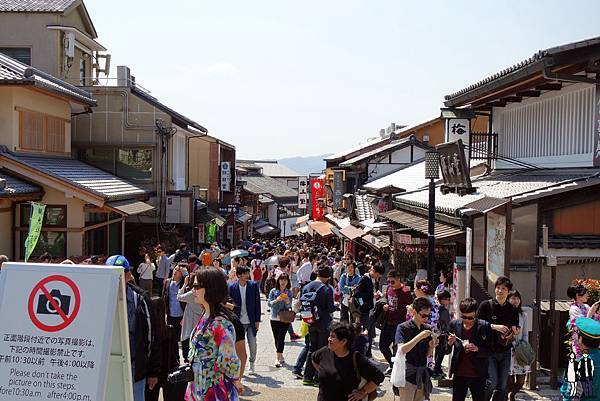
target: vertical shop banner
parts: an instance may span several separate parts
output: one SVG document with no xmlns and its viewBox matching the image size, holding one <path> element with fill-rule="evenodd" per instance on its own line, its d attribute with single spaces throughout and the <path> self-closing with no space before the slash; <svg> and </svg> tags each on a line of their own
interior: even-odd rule
<svg viewBox="0 0 600 401">
<path fill-rule="evenodd" d="M 209 225 L 208 232 L 208 236 L 207 241 L 208 243 L 212 243 L 216 241 L 216 229 L 217 225 L 213 223 Z"/>
<path fill-rule="evenodd" d="M 308 207 L 309 194 L 308 193 L 308 178 L 306 177 L 298 177 L 298 209 L 307 209 Z"/>
<path fill-rule="evenodd" d="M 487 272 L 488 280 L 493 284 L 499 276 L 503 275 L 505 260 L 505 247 L 506 225 L 506 216 L 492 212 L 487 212 L 487 239 L 486 248 Z"/>
<path fill-rule="evenodd" d="M 345 186 L 344 175 L 344 171 L 334 171 L 333 180 L 333 209 L 336 210 L 342 207 L 343 196 L 346 190 Z"/>
<path fill-rule="evenodd" d="M 25 242 L 25 262 L 27 262 L 32 253 L 36 246 L 42 229 L 44 214 L 46 205 L 38 203 L 32 203 L 28 236 Z"/>
<path fill-rule="evenodd" d="M 222 161 L 224 162 L 221 162 L 221 176 L 220 183 L 221 183 L 220 187 L 222 192 L 229 192 L 231 189 L 231 162 L 226 161 Z"/>
<path fill-rule="evenodd" d="M 324 187 L 324 180 L 321 178 L 312 178 L 310 182 L 311 182 L 311 191 L 312 213 L 312 217 L 314 221 L 322 220 L 324 215 L 324 208 L 321 201 L 321 204 L 318 200 L 324 198 L 325 194 Z"/>
<path fill-rule="evenodd" d="M 198 227 L 198 243 L 205 243 L 206 237 L 205 239 L 206 233 L 206 229 L 205 224 L 199 224 Z"/>
</svg>

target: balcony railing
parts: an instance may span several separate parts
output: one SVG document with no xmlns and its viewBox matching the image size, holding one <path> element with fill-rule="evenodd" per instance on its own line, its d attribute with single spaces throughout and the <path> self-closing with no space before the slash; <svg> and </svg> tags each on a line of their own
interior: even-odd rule
<svg viewBox="0 0 600 401">
<path fill-rule="evenodd" d="M 472 132 L 470 135 L 470 139 L 469 156 L 471 160 L 492 160 L 497 158 L 498 137 L 498 133 L 482 133 Z"/>
</svg>

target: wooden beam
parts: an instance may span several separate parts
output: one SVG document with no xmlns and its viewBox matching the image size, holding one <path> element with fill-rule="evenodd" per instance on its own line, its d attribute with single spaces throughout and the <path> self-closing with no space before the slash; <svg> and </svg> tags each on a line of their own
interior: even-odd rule
<svg viewBox="0 0 600 401">
<path fill-rule="evenodd" d="M 499 100 L 505 102 L 509 102 L 518 103 L 522 101 L 522 97 L 516 96 L 509 96 L 501 99 Z"/>
<path fill-rule="evenodd" d="M 562 88 L 562 83 L 545 83 L 535 87 L 536 90 L 561 90 Z"/>
<path fill-rule="evenodd" d="M 490 102 L 488 105 L 491 107 L 504 107 L 506 106 L 506 102 L 502 101 L 493 101 L 495 102 Z"/>
<path fill-rule="evenodd" d="M 541 93 L 540 91 L 536 90 L 525 90 L 520 92 L 519 93 L 518 91 L 516 95 L 522 97 L 539 97 Z"/>
</svg>

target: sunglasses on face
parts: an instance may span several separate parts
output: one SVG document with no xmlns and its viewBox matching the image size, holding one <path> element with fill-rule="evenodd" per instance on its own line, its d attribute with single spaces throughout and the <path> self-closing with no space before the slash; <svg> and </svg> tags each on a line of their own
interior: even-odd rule
<svg viewBox="0 0 600 401">
<path fill-rule="evenodd" d="M 431 316 L 431 314 L 419 314 L 419 316 L 423 319 L 429 319 Z"/>
<path fill-rule="evenodd" d="M 475 316 L 465 316 L 463 315 L 461 316 L 463 320 L 474 320 L 475 318 Z"/>
</svg>

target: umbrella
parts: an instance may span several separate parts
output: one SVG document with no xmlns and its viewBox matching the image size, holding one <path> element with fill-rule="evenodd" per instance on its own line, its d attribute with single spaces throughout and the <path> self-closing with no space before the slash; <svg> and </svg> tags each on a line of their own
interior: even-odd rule
<svg viewBox="0 0 600 401">
<path fill-rule="evenodd" d="M 241 257 L 248 256 L 249 254 L 248 250 L 238 249 L 237 250 L 231 251 L 229 255 L 231 258 L 236 257 Z"/>
<path fill-rule="evenodd" d="M 275 266 L 279 265 L 279 256 L 275 255 L 270 257 L 265 261 L 265 265 L 268 266 Z"/>
</svg>

